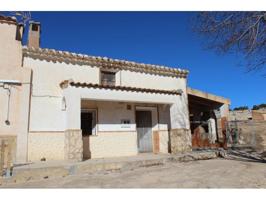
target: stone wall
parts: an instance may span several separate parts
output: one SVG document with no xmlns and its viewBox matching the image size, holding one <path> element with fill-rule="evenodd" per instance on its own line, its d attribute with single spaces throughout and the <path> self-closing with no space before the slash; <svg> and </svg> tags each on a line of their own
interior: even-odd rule
<svg viewBox="0 0 266 200">
<path fill-rule="evenodd" d="M 250 120 L 248 119 L 252 118 L 252 114 L 251 110 L 239 110 L 235 111 L 230 111 L 229 114 L 229 121 L 240 120 Z"/>
<path fill-rule="evenodd" d="M 65 131 L 65 159 L 68 160 L 74 160 L 81 161 L 83 158 L 83 147 L 82 134 L 82 130 L 70 130 L 70 129 Z"/>
<path fill-rule="evenodd" d="M 0 136 L 0 177 L 4 175 L 10 175 L 11 168 L 13 167 L 13 163 L 15 162 L 16 154 L 16 137 L 14 136 Z"/>
<path fill-rule="evenodd" d="M 170 143 L 171 153 L 173 154 L 177 153 L 184 152 L 192 151 L 192 144 L 191 137 L 191 133 L 189 129 L 172 129 L 170 132 Z"/>
<path fill-rule="evenodd" d="M 238 135 L 236 136 L 238 141 L 238 144 L 243 145 L 252 146 L 256 149 L 260 151 L 265 151 L 266 149 L 266 122 L 264 121 L 259 121 L 247 120 L 249 121 L 245 121 L 229 122 L 231 123 L 231 127 L 236 127 L 238 131 Z"/>
<path fill-rule="evenodd" d="M 263 110 L 252 110 L 252 118 L 253 120 L 262 121 L 266 121 L 266 110 L 262 109 Z"/>
</svg>

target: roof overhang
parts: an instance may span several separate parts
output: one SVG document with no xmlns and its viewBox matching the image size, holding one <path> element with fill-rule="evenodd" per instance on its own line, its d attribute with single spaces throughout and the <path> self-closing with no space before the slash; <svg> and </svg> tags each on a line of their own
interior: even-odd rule
<svg viewBox="0 0 266 200">
<path fill-rule="evenodd" d="M 85 83 L 75 82 L 72 80 L 66 80 L 60 83 L 60 87 L 63 89 L 69 87 L 69 86 L 76 87 L 87 88 L 106 89 L 116 90 L 133 92 L 152 93 L 157 94 L 176 95 L 180 95 L 184 92 L 181 90 L 161 90 L 157 89 L 141 88 L 134 87 L 120 86 L 108 85 L 104 85 L 89 83 Z"/>
<path fill-rule="evenodd" d="M 60 51 L 52 49 L 33 48 L 23 47 L 23 55 L 26 57 L 37 58 L 52 61 L 71 63 L 81 65 L 89 65 L 98 67 L 106 69 L 113 69 L 134 71 L 155 74 L 165 76 L 177 77 L 182 78 L 186 78 L 189 72 L 188 70 L 181 69 L 179 68 L 169 67 L 158 65 L 147 64 L 134 62 L 130 61 L 114 59 L 105 57 L 98 57 L 82 54 L 78 54 L 66 51 Z"/>
<path fill-rule="evenodd" d="M 194 110 L 209 111 L 213 110 L 218 109 L 225 104 L 228 105 L 230 104 L 230 100 L 222 97 L 211 94 L 205 92 L 190 88 L 187 88 L 187 92 L 188 96 L 189 107 L 191 111 Z"/>
<path fill-rule="evenodd" d="M 190 88 L 191 87 L 187 87 L 187 94 L 190 96 L 192 96 L 208 100 L 215 103 L 215 102 L 221 104 L 225 104 L 230 105 L 230 99 L 225 98 L 223 97 L 208 93 L 198 90 Z"/>
</svg>

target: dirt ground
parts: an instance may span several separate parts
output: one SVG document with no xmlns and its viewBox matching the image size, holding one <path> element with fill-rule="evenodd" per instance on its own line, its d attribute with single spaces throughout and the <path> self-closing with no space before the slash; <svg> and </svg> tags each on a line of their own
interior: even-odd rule
<svg viewBox="0 0 266 200">
<path fill-rule="evenodd" d="M 94 174 L 73 175 L 62 178 L 50 179 L 39 181 L 23 183 L 24 184 L 15 184 L 4 187 L 25 188 L 266 188 L 266 163 L 250 161 L 231 160 L 221 159 L 214 159 L 210 160 L 193 161 L 184 163 L 169 163 L 159 166 L 140 168 L 134 170 L 126 171 L 105 172 Z"/>
</svg>

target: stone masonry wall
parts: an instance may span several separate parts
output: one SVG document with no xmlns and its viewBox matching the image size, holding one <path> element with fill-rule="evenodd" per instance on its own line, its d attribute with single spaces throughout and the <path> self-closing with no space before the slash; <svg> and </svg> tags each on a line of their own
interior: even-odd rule
<svg viewBox="0 0 266 200">
<path fill-rule="evenodd" d="M 82 130 L 66 130 L 65 133 L 65 159 L 68 160 L 74 160 L 81 161 L 83 158 L 83 147 L 82 134 Z"/>
<path fill-rule="evenodd" d="M 170 141 L 171 153 L 174 154 L 182 152 L 185 152 L 192 151 L 192 147 L 191 134 L 189 129 L 172 129 L 170 132 Z"/>
<path fill-rule="evenodd" d="M 259 121 L 247 120 L 249 121 L 244 121 L 230 122 L 232 123 L 236 123 L 236 126 L 238 130 L 238 143 L 241 145 L 245 145 L 252 146 L 256 149 L 260 151 L 266 151 L 266 122 L 264 121 Z"/>
</svg>

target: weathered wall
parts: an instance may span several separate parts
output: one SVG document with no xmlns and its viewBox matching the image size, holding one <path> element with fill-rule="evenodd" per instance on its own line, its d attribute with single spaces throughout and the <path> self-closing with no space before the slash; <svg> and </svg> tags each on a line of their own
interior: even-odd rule
<svg viewBox="0 0 266 200">
<path fill-rule="evenodd" d="M 170 141 L 171 153 L 173 154 L 180 153 L 190 151 L 192 150 L 192 143 L 190 130 L 186 129 L 172 129 L 170 132 Z"/>
<path fill-rule="evenodd" d="M 246 121 L 230 122 L 237 125 L 239 136 L 239 144 L 244 145 L 254 146 L 257 150 L 262 150 L 266 151 L 266 124 L 263 120 L 262 122 L 249 120 L 250 121 Z"/>
<path fill-rule="evenodd" d="M 1 47 L 0 48 L 0 69 L 12 69 L 15 67 L 19 67 L 21 66 L 22 54 L 22 48 L 21 41 L 17 40 L 16 39 L 17 27 L 15 24 L 11 24 L 3 23 L 0 20 L 0 31 L 1 35 L 0 40 Z"/>
<path fill-rule="evenodd" d="M 14 163 L 16 159 L 16 136 L 0 136 L 0 179 L 1 177 L 1 176 L 5 175 L 9 176 L 11 174 L 9 174 Z"/>
<path fill-rule="evenodd" d="M 65 134 L 64 132 L 30 132 L 28 138 L 28 161 L 40 161 L 43 157 L 47 160 L 63 160 L 64 158 Z"/>
<path fill-rule="evenodd" d="M 90 140 L 91 158 L 96 158 L 113 157 L 126 156 L 130 156 L 137 155 L 138 152 L 137 147 L 137 133 L 135 132 L 99 132 L 97 136 L 92 136 L 91 135 Z"/>
<path fill-rule="evenodd" d="M 1 34 L 0 41 L 0 80 L 13 80 L 21 82 L 21 85 L 5 85 L 5 87 L 10 87 L 10 96 L 9 119 L 10 123 L 9 125 L 4 122 L 7 120 L 8 110 L 8 92 L 2 84 L 0 87 L 0 135 L 12 135 L 17 136 L 17 150 L 16 161 L 17 163 L 26 162 L 27 158 L 27 146 L 28 124 L 29 108 L 29 104 L 31 81 L 31 70 L 29 69 L 22 68 L 22 48 L 21 41 L 16 40 L 17 29 L 17 25 L 13 24 L 1 23 L 0 21 L 0 30 Z"/>
<path fill-rule="evenodd" d="M 255 120 L 262 121 L 266 121 L 266 110 L 252 110 L 252 119 Z"/>
<path fill-rule="evenodd" d="M 82 130 L 73 130 L 69 129 L 65 131 L 65 138 L 64 142 L 65 144 L 64 148 L 65 160 L 72 160 L 81 161 L 83 158 L 83 147 L 82 134 Z"/>
<path fill-rule="evenodd" d="M 237 111 L 230 111 L 229 114 L 229 121 L 240 120 L 250 120 L 248 119 L 252 118 L 252 114 L 251 110 L 241 110 Z"/>
</svg>

